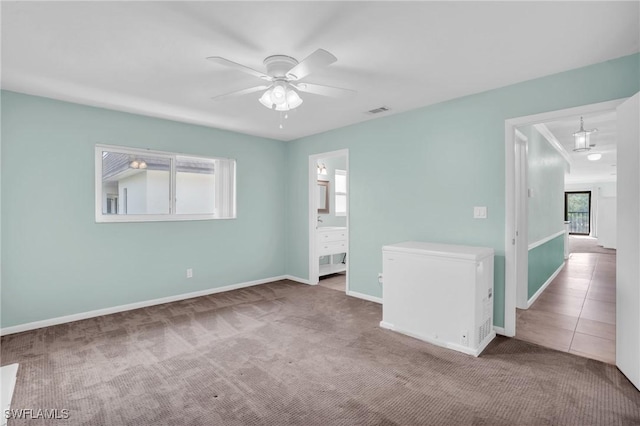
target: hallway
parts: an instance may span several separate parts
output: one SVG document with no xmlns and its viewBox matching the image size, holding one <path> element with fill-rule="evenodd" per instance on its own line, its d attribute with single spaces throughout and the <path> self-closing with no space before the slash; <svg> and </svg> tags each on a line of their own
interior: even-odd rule
<svg viewBox="0 0 640 426">
<path fill-rule="evenodd" d="M 572 253 L 563 269 L 531 307 L 526 310 L 517 309 L 516 330 L 516 338 L 558 350 L 602 361 L 615 365 L 616 279 L 616 254 L 592 253 Z"/>
</svg>

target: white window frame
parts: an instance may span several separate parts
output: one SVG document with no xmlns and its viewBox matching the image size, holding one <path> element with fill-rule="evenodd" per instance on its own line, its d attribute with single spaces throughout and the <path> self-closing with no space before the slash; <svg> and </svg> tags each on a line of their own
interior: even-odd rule
<svg viewBox="0 0 640 426">
<path fill-rule="evenodd" d="M 212 157 L 170 152 L 141 149 L 113 145 L 95 144 L 95 223 L 143 222 L 174 221 L 209 220 L 214 219 L 236 219 L 236 160 L 222 157 Z M 151 155 L 170 159 L 170 189 L 169 193 L 170 205 L 168 214 L 103 214 L 102 209 L 102 155 L 103 151 L 135 155 Z M 214 214 L 175 214 L 176 208 L 176 161 L 178 157 L 212 160 L 227 160 L 225 168 L 232 168 L 225 173 L 228 178 L 221 179 L 217 174 L 215 180 L 216 202 Z M 226 206 L 227 215 L 222 217 L 219 213 L 221 204 Z"/>
<path fill-rule="evenodd" d="M 335 212 L 335 216 L 339 217 L 343 217 L 347 216 L 346 208 L 348 208 L 348 202 L 345 202 L 345 212 L 338 212 L 337 209 L 338 204 L 337 201 L 338 196 L 344 196 L 346 200 L 348 197 L 348 192 L 339 192 L 337 189 L 337 175 L 345 176 L 345 186 L 348 191 L 348 178 L 346 170 L 336 169 L 334 173 L 334 184 L 335 190 L 334 194 Z"/>
</svg>

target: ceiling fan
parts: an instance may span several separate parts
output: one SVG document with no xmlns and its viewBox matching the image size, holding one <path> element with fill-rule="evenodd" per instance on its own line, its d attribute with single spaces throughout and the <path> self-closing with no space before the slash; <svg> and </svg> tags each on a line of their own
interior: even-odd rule
<svg viewBox="0 0 640 426">
<path fill-rule="evenodd" d="M 323 49 L 318 49 L 299 63 L 294 57 L 283 55 L 275 55 L 265 58 L 263 62 L 267 72 L 262 72 L 221 57 L 208 57 L 212 62 L 241 71 L 264 80 L 264 84 L 216 96 L 211 99 L 220 101 L 257 92 L 264 91 L 258 102 L 266 107 L 278 111 L 288 111 L 301 105 L 303 101 L 297 92 L 303 92 L 326 96 L 341 98 L 348 97 L 356 93 L 352 90 L 300 81 L 311 73 L 326 67 L 338 60 L 335 56 Z"/>
</svg>

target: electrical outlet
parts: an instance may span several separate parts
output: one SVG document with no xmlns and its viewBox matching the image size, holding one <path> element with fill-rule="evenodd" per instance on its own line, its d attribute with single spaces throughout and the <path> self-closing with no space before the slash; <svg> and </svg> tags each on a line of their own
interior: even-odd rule
<svg viewBox="0 0 640 426">
<path fill-rule="evenodd" d="M 193 276 L 193 270 L 192 268 L 188 268 L 186 271 L 186 277 L 188 278 L 192 278 Z"/>
</svg>

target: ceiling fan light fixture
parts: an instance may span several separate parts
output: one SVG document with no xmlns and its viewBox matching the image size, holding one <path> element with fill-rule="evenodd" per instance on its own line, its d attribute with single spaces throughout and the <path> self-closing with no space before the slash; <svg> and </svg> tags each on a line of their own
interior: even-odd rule
<svg viewBox="0 0 640 426">
<path fill-rule="evenodd" d="M 271 95 L 272 89 L 268 89 L 270 90 L 265 91 L 261 97 L 259 98 L 259 102 L 264 106 L 269 109 L 271 109 L 274 104 L 272 100 Z"/>
<path fill-rule="evenodd" d="M 260 71 L 218 56 L 207 57 L 207 59 L 219 64 L 259 78 L 270 83 L 231 92 L 213 97 L 214 100 L 223 100 L 248 94 L 262 92 L 258 100 L 266 108 L 280 112 L 286 112 L 300 106 L 303 102 L 300 96 L 299 92 L 311 93 L 315 95 L 343 98 L 356 93 L 352 90 L 318 84 L 298 82 L 314 72 L 327 67 L 338 60 L 335 56 L 323 49 L 317 49 L 310 55 L 300 62 L 290 56 L 278 54 L 267 57 L 263 62 L 267 72 Z"/>
<path fill-rule="evenodd" d="M 296 91 L 284 84 L 276 84 L 275 86 L 265 91 L 259 99 L 259 102 L 268 109 L 272 109 L 278 111 L 288 111 L 301 105 L 303 101 Z"/>
<path fill-rule="evenodd" d="M 301 105 L 303 101 L 295 90 L 291 89 L 287 92 L 286 98 L 289 109 L 294 109 Z"/>
<path fill-rule="evenodd" d="M 287 100 L 287 91 L 286 87 L 282 84 L 276 84 L 272 90 L 271 93 L 271 98 L 274 104 L 278 105 L 279 106 L 285 104 Z"/>
</svg>

